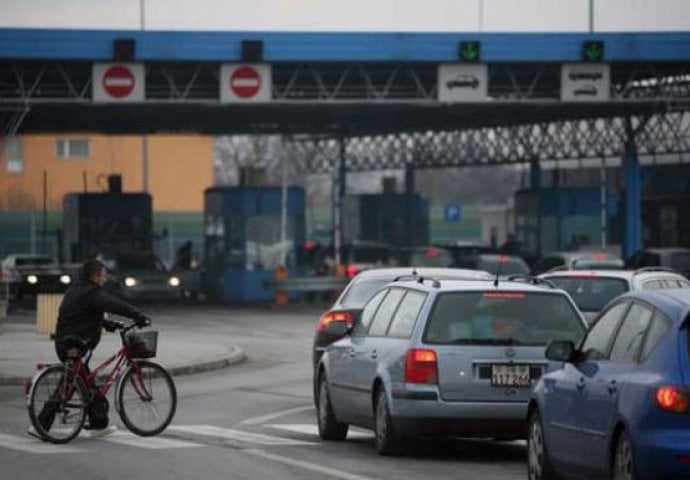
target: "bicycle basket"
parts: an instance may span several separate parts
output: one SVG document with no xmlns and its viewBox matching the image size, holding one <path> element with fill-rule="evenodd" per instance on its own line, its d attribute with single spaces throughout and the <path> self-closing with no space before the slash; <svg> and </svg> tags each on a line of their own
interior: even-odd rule
<svg viewBox="0 0 690 480">
<path fill-rule="evenodd" d="M 131 357 L 140 358 L 151 358 L 156 356 L 157 346 L 158 331 L 129 331 L 125 337 L 125 345 L 128 349 Z"/>
</svg>

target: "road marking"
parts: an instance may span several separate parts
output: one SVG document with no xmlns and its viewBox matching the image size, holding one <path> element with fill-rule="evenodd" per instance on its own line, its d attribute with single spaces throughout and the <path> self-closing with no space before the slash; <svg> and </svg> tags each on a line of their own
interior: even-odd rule
<svg viewBox="0 0 690 480">
<path fill-rule="evenodd" d="M 35 438 L 27 438 L 0 433 L 0 446 L 12 449 L 35 454 L 45 454 L 72 453 L 83 452 L 83 449 L 61 445 L 52 444 L 44 442 Z"/>
<path fill-rule="evenodd" d="M 318 429 L 317 425 L 309 424 L 267 424 L 266 427 L 304 434 L 312 436 L 318 436 Z M 373 433 L 364 431 L 357 431 L 350 428 L 347 435 L 347 439 L 368 439 L 373 437 Z"/>
<path fill-rule="evenodd" d="M 247 419 L 239 423 L 239 425 L 248 425 L 261 424 L 274 419 L 284 416 L 305 411 L 314 409 L 313 405 L 308 405 L 306 406 L 298 407 L 284 410 L 273 413 L 255 417 Z"/>
<path fill-rule="evenodd" d="M 118 444 L 140 448 L 151 449 L 155 450 L 175 448 L 201 447 L 205 445 L 202 444 L 173 439 L 157 437 L 143 437 L 127 432 L 119 431 L 109 435 L 97 439 Z"/>
<path fill-rule="evenodd" d="M 209 425 L 176 425 L 168 427 L 168 430 L 202 436 L 239 441 L 247 443 L 263 445 L 278 445 L 282 446 L 291 445 L 315 445 L 315 443 L 272 436 L 241 431 L 239 430 L 218 427 Z"/>
<path fill-rule="evenodd" d="M 269 453 L 259 449 L 248 449 L 243 451 L 254 456 L 270 460 L 287 465 L 318 473 L 331 477 L 346 480 L 371 480 L 371 477 L 362 476 L 331 468 L 316 464 L 298 460 L 283 456 Z"/>
</svg>

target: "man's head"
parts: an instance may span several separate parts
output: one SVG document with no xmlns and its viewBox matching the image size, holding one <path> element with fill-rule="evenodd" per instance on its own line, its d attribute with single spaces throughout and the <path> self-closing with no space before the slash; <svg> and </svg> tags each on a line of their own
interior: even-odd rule
<svg viewBox="0 0 690 480">
<path fill-rule="evenodd" d="M 107 279 L 106 270 L 105 265 L 101 262 L 92 258 L 91 260 L 86 260 L 83 264 L 81 273 L 84 280 L 90 281 L 102 287 L 105 283 Z"/>
</svg>

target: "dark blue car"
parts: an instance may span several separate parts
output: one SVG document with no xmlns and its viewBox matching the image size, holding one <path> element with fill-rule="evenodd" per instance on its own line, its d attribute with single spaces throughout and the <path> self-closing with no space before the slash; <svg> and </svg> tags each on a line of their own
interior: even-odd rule
<svg viewBox="0 0 690 480">
<path fill-rule="evenodd" d="M 546 357 L 552 360 L 565 362 L 562 367 L 543 376 L 535 386 L 528 409 L 529 430 L 528 439 L 528 470 L 530 479 L 585 478 L 641 479 L 645 478 L 676 479 L 690 479 L 690 363 L 689 336 L 690 289 L 672 289 L 629 293 L 619 297 L 607 306 L 579 346 L 567 341 L 553 341 L 547 346 Z"/>
</svg>

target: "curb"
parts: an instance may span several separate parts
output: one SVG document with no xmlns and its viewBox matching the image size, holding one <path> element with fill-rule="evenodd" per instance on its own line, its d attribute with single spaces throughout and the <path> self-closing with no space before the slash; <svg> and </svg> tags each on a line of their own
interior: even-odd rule
<svg viewBox="0 0 690 480">
<path fill-rule="evenodd" d="M 170 366 L 162 365 L 168 372 L 172 376 L 177 376 L 188 375 L 216 370 L 224 368 L 241 363 L 248 358 L 240 347 L 232 346 L 229 355 L 219 356 L 211 360 L 205 360 L 179 365 L 174 365 Z M 19 386 L 23 385 L 25 381 L 31 378 L 31 376 L 0 376 L 0 386 L 7 385 L 15 385 Z"/>
</svg>

